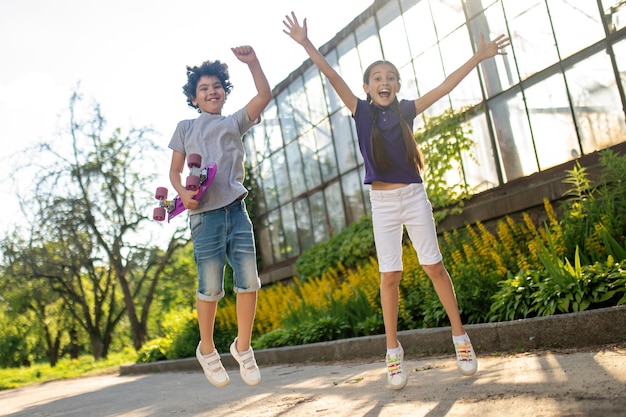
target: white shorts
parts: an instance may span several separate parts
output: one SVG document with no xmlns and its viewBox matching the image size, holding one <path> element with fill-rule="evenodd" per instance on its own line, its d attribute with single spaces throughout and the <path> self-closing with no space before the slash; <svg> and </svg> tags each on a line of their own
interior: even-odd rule
<svg viewBox="0 0 626 417">
<path fill-rule="evenodd" d="M 416 251 L 420 265 L 434 265 L 443 259 L 438 244 L 437 235 L 431 206 L 422 183 L 413 183 L 401 188 L 390 190 L 370 190 L 370 197 L 374 235 L 380 272 L 402 271 L 402 246 L 403 226 L 405 226 L 411 241 Z"/>
</svg>

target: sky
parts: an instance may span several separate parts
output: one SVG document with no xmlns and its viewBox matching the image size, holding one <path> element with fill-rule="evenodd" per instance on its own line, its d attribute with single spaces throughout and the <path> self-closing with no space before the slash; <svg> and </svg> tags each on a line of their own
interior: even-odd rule
<svg viewBox="0 0 626 417">
<path fill-rule="evenodd" d="M 59 136 L 67 120 L 62 118 L 68 108 L 70 96 L 77 86 L 87 101 L 97 101 L 107 122 L 107 130 L 120 127 L 123 132 L 131 128 L 149 127 L 155 130 L 157 141 L 169 155 L 168 142 L 178 121 L 196 117 L 197 113 L 187 106 L 181 87 L 186 81 L 185 65 L 198 65 L 208 59 L 226 61 L 234 87 L 222 113 L 232 113 L 247 103 L 255 91 L 247 66 L 236 59 L 230 50 L 233 46 L 250 45 L 255 49 L 271 87 L 275 86 L 308 58 L 303 49 L 282 32 L 284 16 L 294 10 L 299 18 L 307 18 L 310 39 L 319 48 L 370 5 L 374 0 L 270 0 L 202 0 L 0 0 L 0 165 L 0 198 L 5 202 L 15 198 L 16 187 L 10 179 L 13 169 L 11 162 L 14 155 L 29 145 Z M 0 229 L 5 229 L 11 217 L 5 211 Z"/>
</svg>

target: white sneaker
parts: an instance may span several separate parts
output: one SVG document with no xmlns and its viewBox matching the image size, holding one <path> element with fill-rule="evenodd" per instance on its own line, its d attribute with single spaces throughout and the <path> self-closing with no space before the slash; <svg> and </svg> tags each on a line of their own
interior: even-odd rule
<svg viewBox="0 0 626 417">
<path fill-rule="evenodd" d="M 462 341 L 458 342 L 453 342 L 455 347 L 457 366 L 460 373 L 465 376 L 471 376 L 475 374 L 477 370 L 478 365 L 476 356 L 469 337 L 466 334 L 465 337 Z"/>
<path fill-rule="evenodd" d="M 221 362 L 219 353 L 215 349 L 211 354 L 203 355 L 200 350 L 200 341 L 196 350 L 196 356 L 202 368 L 207 379 L 216 387 L 223 387 L 229 384 L 229 377 Z"/>
<path fill-rule="evenodd" d="M 240 373 L 242 378 L 245 383 L 252 386 L 256 385 L 260 382 L 261 378 L 260 372 L 255 359 L 253 350 L 251 346 L 247 351 L 241 353 L 237 351 L 236 345 L 237 339 L 236 337 L 230 347 L 230 352 L 232 356 L 240 365 Z"/>
<path fill-rule="evenodd" d="M 404 352 L 402 347 L 399 343 L 400 353 L 398 354 L 391 354 L 387 353 L 386 357 L 387 371 L 387 377 L 388 385 L 393 389 L 398 390 L 404 388 L 407 382 L 407 373 L 403 369 L 403 360 Z"/>
</svg>

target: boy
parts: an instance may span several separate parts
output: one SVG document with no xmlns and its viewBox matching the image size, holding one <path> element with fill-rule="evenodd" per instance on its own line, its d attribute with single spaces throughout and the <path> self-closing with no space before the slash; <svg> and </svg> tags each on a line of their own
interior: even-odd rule
<svg viewBox="0 0 626 417">
<path fill-rule="evenodd" d="M 213 341 L 214 325 L 218 301 L 224 296 L 223 283 L 225 262 L 226 258 L 233 269 L 234 290 L 237 294 L 238 333 L 230 348 L 230 352 L 240 365 L 240 374 L 245 383 L 256 386 L 260 381 L 260 374 L 250 342 L 256 307 L 257 293 L 261 285 L 256 266 L 256 256 L 253 229 L 243 201 L 248 193 L 243 185 L 244 173 L 243 161 L 244 155 L 242 136 L 254 125 L 260 122 L 260 115 L 271 99 L 271 89 L 252 46 L 239 46 L 231 49 L 236 57 L 249 67 L 257 92 L 245 107 L 228 116 L 221 115 L 227 95 L 232 91 L 227 65 L 218 61 L 207 61 L 198 67 L 187 67 L 187 83 L 183 88 L 189 106 L 196 109 L 200 114 L 198 118 L 179 122 L 169 145 L 173 151 L 170 170 L 170 181 L 190 214 L 190 226 L 194 248 L 194 257 L 198 270 L 198 286 L 196 296 L 199 329 L 201 338 L 195 354 L 208 380 L 217 387 L 225 387 L 229 382 L 229 377 L 223 366 Z M 203 166 L 210 162 L 216 162 L 217 173 L 209 189 L 197 202 L 193 198 L 197 192 L 186 190 L 182 180 L 186 156 L 193 153 L 201 154 Z"/>
</svg>

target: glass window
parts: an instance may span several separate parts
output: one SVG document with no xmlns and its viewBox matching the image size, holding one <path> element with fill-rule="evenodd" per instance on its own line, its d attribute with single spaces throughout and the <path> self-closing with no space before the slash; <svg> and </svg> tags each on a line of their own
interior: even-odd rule
<svg viewBox="0 0 626 417">
<path fill-rule="evenodd" d="M 365 213 L 365 209 L 363 201 L 363 188 L 361 179 L 358 170 L 354 170 L 341 177 L 343 205 L 344 205 L 348 224 L 350 224 L 360 219 Z"/>
<path fill-rule="evenodd" d="M 343 112 L 338 112 L 331 116 L 331 121 L 333 132 L 335 146 L 337 153 L 339 172 L 343 173 L 357 166 L 356 150 L 354 144 L 354 140 L 352 137 L 352 132 L 351 125 L 354 125 L 352 118 Z"/>
<path fill-rule="evenodd" d="M 333 236 L 346 228 L 344 209 L 343 208 L 341 188 L 339 182 L 334 182 L 334 183 L 325 188 L 324 191 L 326 206 L 328 214 L 329 230 L 329 235 Z"/>
<path fill-rule="evenodd" d="M 253 134 L 246 136 L 246 142 L 255 142 L 253 143 L 246 143 L 247 148 L 246 151 L 249 158 L 252 166 L 256 166 L 264 157 L 266 139 L 267 137 L 265 131 L 265 125 L 263 122 L 262 124 L 252 127 L 250 131 Z M 265 115 L 263 112 L 263 116 Z"/>
<path fill-rule="evenodd" d="M 320 75 L 320 73 L 316 66 L 313 66 L 304 73 L 306 94 L 308 101 L 308 107 L 310 111 L 310 123 L 315 124 L 327 117 L 327 108 L 324 93 L 324 89 Z"/>
<path fill-rule="evenodd" d="M 401 7 L 404 12 L 403 17 L 410 49 L 413 58 L 421 54 L 436 44 L 437 40 L 435 28 L 430 11 L 429 2 L 424 0 L 418 1 L 416 5 L 412 6 L 415 0 L 401 0 Z"/>
<path fill-rule="evenodd" d="M 257 166 L 258 162 L 262 159 L 262 155 L 256 151 L 255 146 L 255 135 L 264 135 L 264 129 L 263 124 L 256 126 L 256 130 L 253 126 L 244 136 L 243 139 L 243 143 L 245 150 L 245 162 L 246 166 L 255 167 Z"/>
<path fill-rule="evenodd" d="M 297 228 L 292 204 L 287 204 L 281 207 L 282 231 L 280 236 L 281 256 L 281 261 L 295 256 L 299 254 L 299 246 L 298 241 Z"/>
<path fill-rule="evenodd" d="M 313 233 L 311 220 L 311 216 L 309 208 L 308 199 L 304 198 L 294 203 L 297 231 L 301 247 L 301 252 L 311 247 L 314 243 Z"/>
<path fill-rule="evenodd" d="M 407 35 L 405 30 L 398 3 L 395 0 L 385 5 L 377 12 L 378 22 L 380 27 L 379 34 L 382 43 L 385 59 L 391 62 L 398 67 L 405 65 L 411 58 L 410 50 L 408 46 Z"/>
<path fill-rule="evenodd" d="M 430 0 L 433 19 L 435 23 L 436 28 L 439 39 L 442 39 L 465 23 L 465 16 L 461 1 L 449 0 Z"/>
<path fill-rule="evenodd" d="M 300 144 L 296 141 L 286 146 L 285 149 L 287 159 L 287 163 L 290 180 L 293 193 L 294 196 L 299 196 L 307 191 L 299 145 Z"/>
<path fill-rule="evenodd" d="M 479 65 L 479 69 L 482 75 L 486 94 L 489 97 L 495 95 L 519 82 L 518 74 L 515 66 L 514 57 L 511 45 L 506 48 L 507 55 L 499 55 L 484 61 Z M 479 14 L 473 19 L 469 23 L 472 35 L 475 52 L 482 32 L 486 40 L 491 40 L 500 35 L 507 35 L 507 29 L 502 9 L 499 4 L 494 7 L 491 7 L 484 12 Z"/>
<path fill-rule="evenodd" d="M 249 176 L 251 193 L 247 198 L 254 201 L 254 211 L 257 213 L 265 213 L 267 210 L 267 205 L 265 201 L 265 197 L 264 186 L 260 172 L 260 167 L 258 167 L 246 173 Z"/>
<path fill-rule="evenodd" d="M 328 103 L 329 112 L 332 114 L 343 106 L 343 104 L 341 100 L 325 76 L 322 76 L 322 80 Z M 340 75 L 341 73 L 337 58 L 337 53 L 335 49 L 332 49 L 325 57 L 331 67 L 333 67 Z"/>
<path fill-rule="evenodd" d="M 316 149 L 315 137 L 313 129 L 299 138 L 300 149 L 304 167 L 304 173 L 306 181 L 307 189 L 310 190 L 320 185 L 322 181 L 318 161 Z"/>
<path fill-rule="evenodd" d="M 410 99 L 414 99 L 418 97 L 417 82 L 413 68 L 412 61 L 403 67 L 399 68 L 401 84 L 401 94 L 402 98 Z"/>
<path fill-rule="evenodd" d="M 318 191 L 309 198 L 309 204 L 311 213 L 313 237 L 315 243 L 323 242 L 329 238 L 329 226 L 326 214 L 323 191 Z"/>
<path fill-rule="evenodd" d="M 296 134 L 299 134 L 311 128 L 311 118 L 309 111 L 307 97 L 304 87 L 303 81 L 301 77 L 297 77 L 289 87 L 289 98 L 292 108 L 292 110 L 296 127 Z"/>
<path fill-rule="evenodd" d="M 279 116 L 280 118 L 280 125 L 282 129 L 282 138 L 285 144 L 289 143 L 296 138 L 297 132 L 294 117 L 294 110 L 289 100 L 289 90 L 286 89 L 279 93 L 277 99 Z"/>
<path fill-rule="evenodd" d="M 262 180 L 264 194 L 268 210 L 275 209 L 278 205 L 278 201 L 277 188 L 275 182 L 275 176 L 272 169 L 271 159 L 269 158 L 263 161 L 260 165 L 260 169 L 259 173 Z"/>
<path fill-rule="evenodd" d="M 359 55 L 363 70 L 368 67 L 371 63 L 382 59 L 383 55 L 381 49 L 380 41 L 373 17 L 367 20 L 364 24 L 358 27 L 356 31 L 357 45 Z"/>
<path fill-rule="evenodd" d="M 559 52 L 562 59 L 579 51 L 585 47 L 595 43 L 604 37 L 604 31 L 601 20 L 596 1 L 581 1 L 573 2 L 566 0 L 548 0 L 548 7 L 552 21 L 557 41 Z"/>
<path fill-rule="evenodd" d="M 282 145 L 282 135 L 280 129 L 277 113 L 277 108 L 274 101 L 271 101 L 262 114 L 262 123 L 253 127 L 252 130 L 254 133 L 253 138 L 254 142 L 254 148 L 256 153 L 255 160 L 260 161 L 271 153 L 272 146 L 270 144 L 270 140 L 277 142 L 273 144 L 274 148 L 276 149 Z"/>
<path fill-rule="evenodd" d="M 609 31 L 612 33 L 626 26 L 626 5 L 623 1 L 619 0 L 602 0 L 602 5 L 607 19 L 609 23 Z"/>
<path fill-rule="evenodd" d="M 483 13 L 485 9 L 491 8 L 492 5 L 498 3 L 498 8 L 502 9 L 499 4 L 499 0 L 464 0 L 463 2 L 466 8 L 467 18 L 471 20 L 478 15 Z"/>
<path fill-rule="evenodd" d="M 620 78 L 620 81 L 624 90 L 626 90 L 626 40 L 623 40 L 613 45 L 613 50 L 614 52 Z"/>
<path fill-rule="evenodd" d="M 440 48 L 445 72 L 447 77 L 466 62 L 474 53 L 467 32 L 467 28 L 464 26 L 441 41 Z M 467 106 L 477 104 L 483 99 L 477 70 L 473 70 L 451 91 L 450 96 L 452 107 L 456 109 Z"/>
<path fill-rule="evenodd" d="M 621 106 L 620 97 L 610 59 L 606 52 L 602 51 L 578 63 L 566 72 L 566 79 L 580 132 L 582 145 L 582 151 L 586 154 L 609 147 L 618 143 L 626 141 L 626 126 L 624 122 L 624 114 Z M 593 77 L 588 76 L 593 73 Z"/>
<path fill-rule="evenodd" d="M 258 246 L 260 253 L 262 264 L 266 266 L 273 265 L 274 263 L 273 250 L 272 252 L 271 231 L 267 216 L 259 217 L 255 222 L 255 235 L 258 240 Z"/>
<path fill-rule="evenodd" d="M 578 157 L 581 153 L 562 74 L 557 74 L 527 89 L 525 93 L 529 116 L 540 170 L 544 170 Z"/>
<path fill-rule="evenodd" d="M 522 79 L 525 79 L 543 69 L 557 62 L 558 58 L 554 38 L 544 0 L 530 0 L 522 2 L 518 0 L 502 0 L 505 8 L 505 13 L 509 21 L 510 34 L 514 48 L 514 52 Z"/>
<path fill-rule="evenodd" d="M 364 68 L 361 68 L 361 65 L 356 47 L 354 38 L 351 34 L 346 39 L 339 43 L 337 50 L 339 58 L 338 62 L 340 69 L 340 74 L 354 94 L 358 96 L 362 93 L 363 97 L 365 96 L 363 92 L 363 72 Z"/>
<path fill-rule="evenodd" d="M 420 97 L 441 84 L 445 80 L 445 75 L 443 71 L 441 57 L 439 53 L 439 48 L 435 46 L 424 53 L 415 60 L 414 66 Z M 449 98 L 446 96 L 429 107 L 423 114 L 429 117 L 437 116 L 449 107 Z"/>
<path fill-rule="evenodd" d="M 513 92 L 513 95 L 508 94 L 489 101 L 490 114 L 495 131 L 498 155 L 502 169 L 502 175 L 505 182 L 513 180 L 538 171 L 537 161 L 531 133 L 523 98 L 518 86 Z"/>
<path fill-rule="evenodd" d="M 315 127 L 315 133 L 321 172 L 323 181 L 328 181 L 338 175 L 335 148 L 332 138 L 329 121 L 325 120 Z"/>
<path fill-rule="evenodd" d="M 284 148 L 272 154 L 271 158 L 272 167 L 274 175 L 279 204 L 283 204 L 292 199 L 289 175 L 284 153 Z"/>
<path fill-rule="evenodd" d="M 476 193 L 500 186 L 497 174 L 497 168 L 495 163 L 496 153 L 493 148 L 485 113 L 480 113 L 474 117 L 465 124 L 466 128 L 472 131 L 471 137 L 475 144 L 469 152 L 463 152 L 462 157 L 462 161 L 465 177 L 465 181 L 472 193 Z"/>
<path fill-rule="evenodd" d="M 281 225 L 280 220 L 279 209 L 271 211 L 272 212 L 268 213 L 267 222 L 271 245 L 271 250 L 273 258 L 277 262 L 282 259 L 281 255 L 280 242 Z"/>
</svg>

